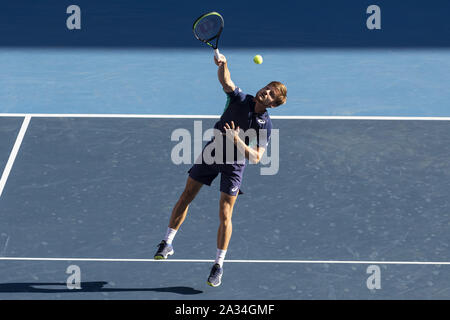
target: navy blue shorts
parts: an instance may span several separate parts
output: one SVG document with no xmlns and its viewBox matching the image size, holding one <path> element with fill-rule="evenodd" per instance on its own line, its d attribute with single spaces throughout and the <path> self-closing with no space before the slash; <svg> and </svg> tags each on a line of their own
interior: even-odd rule
<svg viewBox="0 0 450 320">
<path fill-rule="evenodd" d="M 241 165 L 227 164 L 214 164 L 216 163 L 210 165 L 203 162 L 200 164 L 195 164 L 191 167 L 189 171 L 189 176 L 193 179 L 203 184 L 210 186 L 212 182 L 217 176 L 221 172 L 220 191 L 230 195 L 235 196 L 239 193 L 240 194 L 244 194 L 240 189 L 241 184 L 244 170 L 245 167 Z"/>
</svg>

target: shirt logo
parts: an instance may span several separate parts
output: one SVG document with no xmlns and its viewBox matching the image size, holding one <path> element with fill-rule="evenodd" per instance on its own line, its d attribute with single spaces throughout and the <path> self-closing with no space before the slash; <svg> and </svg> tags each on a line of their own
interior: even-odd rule
<svg viewBox="0 0 450 320">
<path fill-rule="evenodd" d="M 230 191 L 235 192 L 240 188 L 238 186 L 233 188 L 232 189 L 232 190 Z"/>
<path fill-rule="evenodd" d="M 259 119 L 257 119 L 258 123 L 263 124 L 265 124 L 265 120 Z"/>
</svg>

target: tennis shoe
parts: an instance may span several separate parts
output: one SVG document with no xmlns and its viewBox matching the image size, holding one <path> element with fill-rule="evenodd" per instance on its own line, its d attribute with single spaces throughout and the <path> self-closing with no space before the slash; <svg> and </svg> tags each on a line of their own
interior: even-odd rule
<svg viewBox="0 0 450 320">
<path fill-rule="evenodd" d="M 207 282 L 207 284 L 213 287 L 217 287 L 220 286 L 223 273 L 223 269 L 218 263 L 214 264 L 212 268 L 209 276 Z"/>
<path fill-rule="evenodd" d="M 174 254 L 173 246 L 168 244 L 167 243 L 165 240 L 162 240 L 160 244 L 158 245 L 158 249 L 154 256 L 154 259 L 157 260 L 162 260 L 167 259 L 167 257 Z"/>
</svg>

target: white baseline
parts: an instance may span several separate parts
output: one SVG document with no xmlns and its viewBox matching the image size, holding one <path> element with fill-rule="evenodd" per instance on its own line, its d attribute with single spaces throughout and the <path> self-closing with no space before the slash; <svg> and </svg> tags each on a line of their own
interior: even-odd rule
<svg viewBox="0 0 450 320">
<path fill-rule="evenodd" d="M 362 261 L 354 260 L 356 261 L 334 260 L 225 260 L 226 263 L 254 263 L 293 264 L 376 264 L 407 265 L 450 265 L 450 262 L 406 261 Z M 33 257 L 0 257 L 0 261 L 74 261 L 97 262 L 149 262 L 164 263 L 168 262 L 189 263 L 211 263 L 216 260 L 196 259 L 169 259 L 165 260 L 143 259 L 112 258 L 55 258 Z"/>
<path fill-rule="evenodd" d="M 47 117 L 52 118 L 56 117 L 67 118 L 138 118 L 145 118 L 152 119 L 150 118 L 165 119 L 219 119 L 221 115 L 187 115 L 153 114 L 56 114 L 28 113 L 30 114 L 22 113 L 0 113 L 0 117 L 34 117 L 43 118 Z M 398 120 L 403 121 L 407 120 L 414 121 L 450 121 L 450 117 L 406 117 L 384 116 L 281 116 L 271 115 L 271 119 L 314 120 Z"/>
</svg>

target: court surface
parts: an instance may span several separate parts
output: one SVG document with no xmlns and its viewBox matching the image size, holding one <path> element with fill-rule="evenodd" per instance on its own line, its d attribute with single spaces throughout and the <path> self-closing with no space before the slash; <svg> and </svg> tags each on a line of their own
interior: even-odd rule
<svg viewBox="0 0 450 320">
<path fill-rule="evenodd" d="M 132 0 L 79 0 L 83 26 L 76 30 L 67 28 L 69 0 L 5 1 L 0 16 L 0 299 L 63 299 L 238 300 L 383 299 L 450 299 L 450 108 L 450 31 L 447 25 L 448 1 L 436 0 L 431 7 L 422 1 L 376 1 L 381 9 L 381 29 L 367 29 L 369 1 L 351 0 L 345 4 L 329 0 L 276 3 L 276 12 L 272 1 L 227 1 L 163 2 Z M 179 142 L 174 133 L 186 132 L 193 154 L 206 144 L 203 134 L 212 127 L 225 108 L 226 97 L 219 83 L 211 49 L 194 39 L 191 27 L 195 18 L 206 11 L 220 11 L 226 21 L 219 48 L 227 58 L 232 80 L 246 93 L 253 94 L 272 80 L 282 81 L 288 88 L 287 104 L 269 111 L 278 134 L 272 137 L 264 163 L 247 166 L 233 216 L 233 234 L 225 262 L 223 284 L 217 289 L 205 284 L 216 253 L 216 236 L 218 225 L 219 179 L 200 191 L 174 241 L 175 254 L 169 261 L 153 261 L 156 246 L 164 237 L 172 208 L 182 192 L 195 155 L 189 154 L 184 163 L 176 164 L 173 152 Z M 68 289 L 73 281 L 72 268 L 80 271 L 80 289 Z M 251 61 L 257 53 L 265 60 L 260 66 Z"/>
<path fill-rule="evenodd" d="M 215 118 L 180 118 L 61 116 L 8 116 L 0 117 L 1 139 L 1 165 L 5 167 L 22 128 L 23 139 L 1 196 L 0 235 L 1 271 L 0 298 L 5 299 L 446 299 L 450 298 L 448 232 L 450 228 L 448 190 L 450 182 L 448 120 L 396 120 L 316 118 L 274 119 L 274 124 L 279 130 L 279 169 L 277 175 L 260 175 L 261 165 L 249 165 L 246 170 L 243 191 L 235 206 L 233 222 L 233 235 L 225 264 L 225 274 L 220 289 L 206 286 L 206 278 L 215 256 L 215 240 L 218 223 L 218 181 L 203 189 L 191 205 L 189 215 L 176 237 L 174 261 L 150 261 L 166 229 L 170 212 L 184 186 L 188 164 L 174 165 L 171 160 L 171 151 L 177 142 L 170 140 L 171 133 L 178 127 L 193 131 L 194 121 L 202 121 L 203 131 L 215 124 Z M 68 290 L 66 270 L 72 264 L 81 269 L 81 290 Z M 378 265 L 381 273 L 381 289 L 367 289 L 367 267 Z M 24 134 L 25 119 L 30 120 Z M 25 261 L 18 258 L 38 258 Z"/>
</svg>

